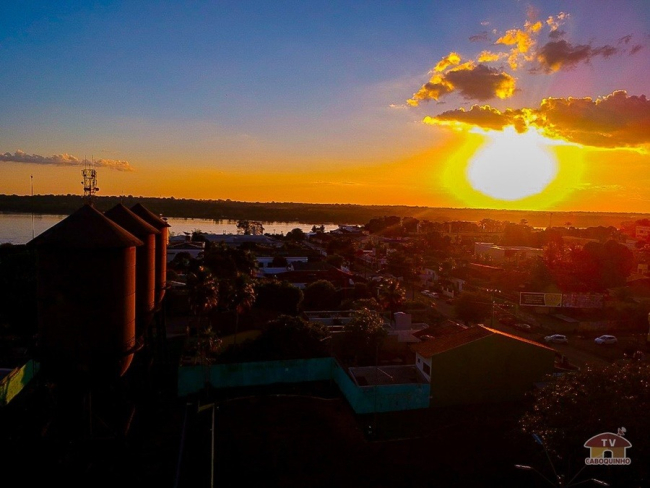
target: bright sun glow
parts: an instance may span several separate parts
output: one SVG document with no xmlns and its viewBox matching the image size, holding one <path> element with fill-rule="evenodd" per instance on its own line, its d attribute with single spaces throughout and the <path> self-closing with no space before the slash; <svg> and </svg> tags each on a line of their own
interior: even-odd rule
<svg viewBox="0 0 650 488">
<path fill-rule="evenodd" d="M 533 130 L 522 134 L 518 133 L 512 128 L 507 128 L 502 132 L 494 132 L 490 134 L 490 139 L 474 156 L 469 162 L 467 169 L 467 177 L 471 186 L 476 190 L 495 199 L 510 201 L 518 200 L 542 192 L 556 177 L 558 170 L 558 163 L 553 153 L 549 150 L 542 137 Z"/>
</svg>

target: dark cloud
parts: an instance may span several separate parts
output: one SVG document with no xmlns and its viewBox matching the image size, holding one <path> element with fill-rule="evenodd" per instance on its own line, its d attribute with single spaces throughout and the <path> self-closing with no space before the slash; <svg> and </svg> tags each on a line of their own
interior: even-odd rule
<svg viewBox="0 0 650 488">
<path fill-rule="evenodd" d="M 617 53 L 618 49 L 612 46 L 607 45 L 595 48 L 590 45 L 573 45 L 564 40 L 549 42 L 538 50 L 537 55 L 537 60 L 543 72 L 549 73 L 561 70 L 568 70 L 583 62 L 588 62 L 594 57 L 601 56 L 606 58 Z"/>
<path fill-rule="evenodd" d="M 472 42 L 486 42 L 489 40 L 488 33 L 487 31 L 484 31 L 480 33 L 475 35 L 470 36 L 469 39 Z"/>
<path fill-rule="evenodd" d="M 498 98 L 504 99 L 512 96 L 516 88 L 516 80 L 505 72 L 480 64 L 467 63 L 451 69 L 443 74 L 436 73 L 431 80 L 420 88 L 407 103 L 412 106 L 417 106 L 422 101 L 437 100 L 441 97 L 457 91 L 464 99 L 483 101 Z"/>
<path fill-rule="evenodd" d="M 637 44 L 631 48 L 629 54 L 632 55 L 633 55 L 640 51 L 644 46 L 640 44 Z"/>
<path fill-rule="evenodd" d="M 557 29 L 559 30 L 554 30 L 549 33 L 548 36 L 549 38 L 554 39 L 558 39 L 562 38 L 565 34 L 565 31 L 561 30 Z"/>
<path fill-rule="evenodd" d="M 627 35 L 622 37 L 618 40 L 618 44 L 629 44 L 632 38 L 632 35 Z"/>
<path fill-rule="evenodd" d="M 452 122 L 458 122 L 470 125 L 479 126 L 486 129 L 501 130 L 508 126 L 514 125 L 514 117 L 507 113 L 503 113 L 489 106 L 483 106 L 473 105 L 470 110 L 460 109 L 452 110 L 444 112 L 435 117 L 428 119 L 433 120 L 442 125 Z"/>
<path fill-rule="evenodd" d="M 18 149 L 14 154 L 7 152 L 0 155 L 0 161 L 8 162 L 63 166 L 85 166 L 86 162 L 68 154 L 64 154 L 49 156 L 42 156 L 34 154 L 28 154 Z M 128 161 L 104 159 L 99 159 L 92 162 L 93 167 L 103 167 L 121 171 L 133 172 L 133 169 Z"/>
<path fill-rule="evenodd" d="M 507 98 L 511 96 L 515 88 L 515 80 L 509 74 L 487 66 L 480 64 L 470 69 L 451 70 L 445 75 L 445 79 L 465 98 L 474 100 L 483 101 L 498 98 Z"/>
<path fill-rule="evenodd" d="M 468 111 L 461 109 L 445 112 L 435 117 L 427 117 L 424 122 L 436 125 L 447 125 L 454 122 L 480 127 L 485 129 L 500 130 L 508 126 L 514 126 L 520 133 L 530 127 L 538 129 L 548 137 L 588 146 L 606 148 L 643 148 L 650 147 L 650 102 L 645 95 L 629 97 L 625 91 L 616 91 L 609 95 L 595 100 L 588 98 L 549 98 L 542 101 L 538 109 L 525 109 L 500 111 L 488 106 L 479 107 L 475 106 Z"/>
</svg>

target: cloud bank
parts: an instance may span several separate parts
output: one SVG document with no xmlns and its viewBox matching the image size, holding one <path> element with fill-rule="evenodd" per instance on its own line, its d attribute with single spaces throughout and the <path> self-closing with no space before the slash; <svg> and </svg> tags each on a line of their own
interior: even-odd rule
<svg viewBox="0 0 650 488">
<path fill-rule="evenodd" d="M 581 98 L 544 98 L 538 108 L 509 109 L 501 111 L 488 105 L 482 106 L 475 105 L 468 110 L 460 109 L 448 111 L 433 117 L 425 117 L 424 122 L 432 125 L 455 126 L 469 126 L 492 130 L 502 130 L 507 127 L 513 127 L 519 132 L 524 132 L 530 128 L 536 129 L 549 138 L 600 148 L 625 148 L 650 149 L 650 102 L 645 95 L 631 96 L 621 89 L 607 96 L 594 99 L 589 97 Z"/>
<path fill-rule="evenodd" d="M 6 162 L 27 163 L 45 165 L 68 166 L 84 166 L 88 163 L 73 156 L 65 153 L 51 156 L 42 156 L 34 154 L 28 154 L 18 149 L 14 154 L 7 152 L 0 155 L 0 161 Z M 128 161 L 122 160 L 101 159 L 91 161 L 94 168 L 102 167 L 120 171 L 130 172 L 134 170 Z"/>
<path fill-rule="evenodd" d="M 566 32 L 560 28 L 571 18 L 569 14 L 562 12 L 543 21 L 537 19 L 538 12 L 529 8 L 528 17 L 521 28 L 511 29 L 501 33 L 497 31 L 482 31 L 468 39 L 474 43 L 490 43 L 490 47 L 481 51 L 473 58 L 462 57 L 457 51 L 453 51 L 439 61 L 431 70 L 432 75 L 428 82 L 422 85 L 406 103 L 414 107 L 431 100 L 438 101 L 443 97 L 456 93 L 465 99 L 483 102 L 492 99 L 506 99 L 512 97 L 518 90 L 514 73 L 521 70 L 537 75 L 548 75 L 560 71 L 568 71 L 597 57 L 604 58 L 623 54 L 634 55 L 645 47 L 638 43 L 633 43 L 633 35 L 626 35 L 617 40 L 616 46 L 606 44 L 597 46 L 592 42 L 584 44 L 575 44 L 564 39 Z M 546 42 L 539 43 L 543 33 L 547 36 Z M 498 62 L 496 66 L 489 65 Z"/>
</svg>

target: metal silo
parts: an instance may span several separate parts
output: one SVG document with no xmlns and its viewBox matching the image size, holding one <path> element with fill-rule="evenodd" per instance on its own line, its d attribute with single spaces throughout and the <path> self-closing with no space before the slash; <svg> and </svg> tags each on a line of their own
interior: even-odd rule
<svg viewBox="0 0 650 488">
<path fill-rule="evenodd" d="M 82 380 L 91 382 L 113 380 L 125 374 L 131 363 L 136 346 L 135 322 L 136 274 L 136 247 L 142 246 L 143 242 L 87 203 L 78 210 L 27 244 L 36 249 L 37 263 L 38 356 L 44 374 L 58 381 Z"/>
<path fill-rule="evenodd" d="M 159 230 L 155 228 L 122 204 L 117 204 L 103 214 L 142 241 L 144 245 L 136 248 L 136 337 L 142 337 L 152 321 L 155 307 L 156 247 L 156 236 L 160 234 Z"/>
<path fill-rule="evenodd" d="M 142 204 L 138 203 L 131 207 L 131 210 L 137 215 L 161 232 L 156 237 L 156 309 L 160 308 L 165 293 L 166 285 L 167 253 L 168 235 L 168 228 L 171 226 L 164 220 L 146 208 Z"/>
</svg>

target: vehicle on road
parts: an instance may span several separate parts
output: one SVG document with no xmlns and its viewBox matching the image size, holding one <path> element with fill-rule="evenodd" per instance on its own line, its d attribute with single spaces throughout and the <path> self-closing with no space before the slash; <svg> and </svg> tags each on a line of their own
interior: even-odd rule
<svg viewBox="0 0 650 488">
<path fill-rule="evenodd" d="M 612 335 L 604 335 L 597 337 L 594 341 L 595 343 L 600 345 L 611 344 L 616 344 L 618 341 L 616 337 Z"/>
<path fill-rule="evenodd" d="M 544 341 L 550 343 L 568 343 L 568 339 L 567 339 L 566 335 L 558 334 L 555 334 L 547 336 L 544 337 Z"/>
<path fill-rule="evenodd" d="M 532 329 L 531 325 L 521 322 L 517 322 L 519 323 L 514 323 L 513 326 L 515 328 L 524 331 L 529 331 Z"/>
<path fill-rule="evenodd" d="M 421 294 L 430 298 L 437 298 L 439 297 L 438 293 L 425 289 L 420 292 Z"/>
</svg>

